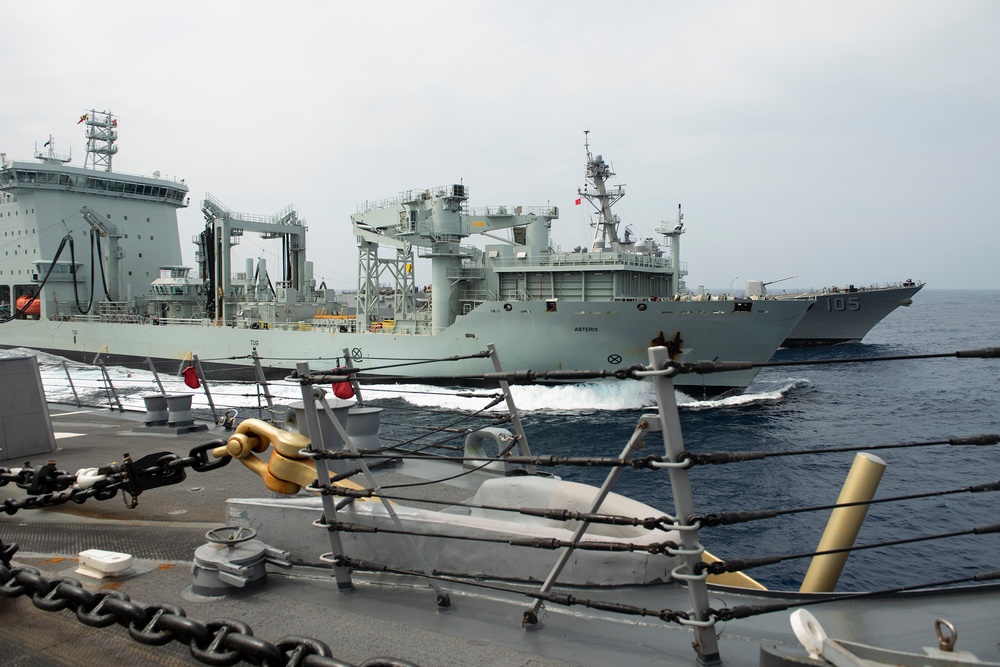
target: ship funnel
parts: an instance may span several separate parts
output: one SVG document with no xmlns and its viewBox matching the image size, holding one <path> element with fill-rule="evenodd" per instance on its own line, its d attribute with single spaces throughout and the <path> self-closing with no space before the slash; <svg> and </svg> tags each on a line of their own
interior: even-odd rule
<svg viewBox="0 0 1000 667">
<path fill-rule="evenodd" d="M 262 294 L 266 292 L 268 283 L 266 264 L 266 259 L 260 258 L 257 265 L 258 274 L 257 277 L 257 288 L 259 293 Z"/>
</svg>

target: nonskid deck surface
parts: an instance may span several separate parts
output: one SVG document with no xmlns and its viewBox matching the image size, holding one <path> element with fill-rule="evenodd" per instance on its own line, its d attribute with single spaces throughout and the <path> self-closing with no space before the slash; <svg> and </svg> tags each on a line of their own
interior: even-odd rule
<svg viewBox="0 0 1000 667">
<path fill-rule="evenodd" d="M 208 598 L 190 593 L 190 563 L 160 559 L 136 561 L 126 577 L 95 583 L 74 573 L 76 563 L 58 554 L 25 553 L 16 558 L 16 563 L 37 568 L 50 580 L 64 575 L 84 580 L 91 591 L 110 586 L 145 604 L 171 603 L 184 609 L 188 617 L 204 622 L 218 618 L 240 619 L 252 626 L 255 636 L 273 642 L 290 634 L 315 638 L 329 644 L 336 658 L 358 664 L 375 656 L 392 656 L 420 665 L 545 665 L 696 664 L 690 650 L 691 631 L 653 618 L 628 617 L 576 607 L 546 606 L 540 630 L 522 631 L 519 622 L 530 598 L 456 583 L 447 583 L 453 609 L 443 612 L 434 607 L 434 592 L 419 579 L 355 572 L 353 592 L 339 592 L 328 570 L 302 567 L 272 571 L 265 587 L 237 597 Z M 987 661 L 998 659 L 989 619 L 998 593 L 994 590 L 961 596 L 932 597 L 897 603 L 889 615 L 882 600 L 844 606 L 832 604 L 813 611 L 826 627 L 885 647 L 918 652 L 922 646 L 934 646 L 933 623 L 936 616 L 955 621 L 964 629 L 960 646 Z M 0 604 L 0 643 L 6 655 L 15 656 L 30 646 L 34 664 L 98 664 L 98 660 L 71 662 L 83 647 L 92 646 L 95 658 L 105 651 L 121 656 L 137 650 L 142 657 L 135 665 L 197 664 L 183 648 L 172 644 L 160 649 L 136 646 L 119 627 L 101 630 L 82 628 L 70 612 L 46 613 L 34 608 L 29 599 L 21 598 Z M 721 624 L 719 631 L 723 666 L 758 665 L 760 644 L 800 657 L 802 653 L 788 623 L 789 611 Z M 658 609 L 684 608 L 689 604 L 685 590 L 669 586 L 566 592 L 579 597 Z M 713 607 L 769 603 L 768 599 L 746 597 L 715 591 L 712 596 Z M 75 636 L 74 646 L 44 642 L 57 628 L 61 636 Z"/>
</svg>

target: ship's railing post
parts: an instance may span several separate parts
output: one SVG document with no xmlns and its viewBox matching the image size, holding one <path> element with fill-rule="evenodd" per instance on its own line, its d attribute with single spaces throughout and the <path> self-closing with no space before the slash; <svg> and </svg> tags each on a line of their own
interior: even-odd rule
<svg viewBox="0 0 1000 667">
<path fill-rule="evenodd" d="M 75 401 L 77 407 L 81 407 L 81 403 L 70 374 L 67 363 L 64 360 L 63 364 L 64 370 L 66 374 L 69 385 L 73 393 Z"/>
<path fill-rule="evenodd" d="M 97 358 L 96 361 L 101 370 L 105 384 L 106 394 L 109 401 L 109 409 L 114 410 L 117 403 L 118 412 L 125 412 L 122 404 L 105 365 L 103 359 Z"/>
<path fill-rule="evenodd" d="M 262 366 L 260 357 L 258 355 L 255 346 L 252 351 L 252 357 L 254 361 L 255 372 L 259 386 L 262 388 L 265 399 L 268 406 L 268 410 L 273 420 L 274 410 L 273 398 L 270 393 L 269 388 Z"/>
<path fill-rule="evenodd" d="M 383 507 L 412 554 L 418 565 L 428 579 L 430 587 L 435 591 L 438 608 L 451 608 L 450 597 L 434 579 L 434 572 L 427 562 L 418 548 L 411 535 L 407 533 L 391 502 L 381 496 L 381 488 L 364 459 L 359 457 L 358 464 L 365 477 L 370 489 L 374 491 L 376 498 L 382 503 Z M 334 443 L 339 448 L 344 449 L 357 456 L 359 452 L 351 439 L 344 426 L 334 415 L 327 400 L 320 392 L 317 399 L 322 404 L 325 415 L 334 427 L 338 442 Z M 327 446 L 323 441 L 322 431 L 319 431 L 320 448 L 324 450 Z M 346 472 L 346 467 L 341 464 L 342 470 L 334 470 L 339 473 Z M 317 463 L 323 459 L 317 459 Z M 318 414 L 316 420 L 318 425 Z"/>
<path fill-rule="evenodd" d="M 354 391 L 357 407 L 361 408 L 364 407 L 363 397 L 361 391 L 360 384 L 357 379 L 352 377 L 350 383 Z M 351 371 L 355 370 L 348 348 L 344 348 L 342 352 L 344 356 L 344 369 Z"/>
<path fill-rule="evenodd" d="M 192 359 L 198 376 L 200 380 L 211 411 L 214 423 L 219 424 L 221 423 L 212 397 L 207 380 L 204 373 L 197 354 L 192 354 Z"/>
<path fill-rule="evenodd" d="M 300 385 L 307 425 L 311 441 L 310 447 L 319 451 L 326 451 L 316 407 L 316 398 L 313 385 L 302 379 Z M 333 563 L 333 570 L 339 590 L 353 590 L 353 585 L 349 568 Z M 335 499 L 331 494 L 321 494 L 321 501 L 326 522 L 337 522 L 337 513 Z M 317 483 L 329 483 L 330 475 L 329 460 L 319 457 L 314 460 L 317 472 Z M 340 535 L 337 531 L 327 530 L 332 551 L 331 557 L 344 553 Z M 300 378 L 307 378 L 310 374 L 308 362 L 298 362 L 296 366 L 297 374 Z"/>
<path fill-rule="evenodd" d="M 511 394 L 509 382 L 505 380 L 500 380 L 500 386 L 505 398 L 506 402 L 518 440 L 521 455 L 526 456 L 531 456 L 528 440 L 521 421 L 518 410 Z M 496 348 L 494 344 L 489 344 L 488 349 L 495 371 L 499 373 L 504 372 Z M 529 475 L 535 474 L 536 470 L 535 466 L 529 464 L 525 469 Z"/>
<path fill-rule="evenodd" d="M 624 466 L 614 466 L 609 472 L 590 506 L 589 513 L 594 514 L 598 513 L 600 508 L 624 470 Z M 573 553 L 575 547 L 564 547 L 552 569 L 539 590 L 539 594 L 546 594 L 552 589 Z M 642 445 L 644 436 L 647 431 L 645 419 L 641 419 L 619 457 L 622 461 L 628 459 L 634 450 Z M 543 603 L 542 597 L 537 597 L 523 616 L 522 627 L 530 629 L 539 627 L 537 614 Z M 570 542 L 575 543 L 579 542 L 591 524 L 590 520 L 581 520 L 575 529 Z"/>
<path fill-rule="evenodd" d="M 694 646 L 699 664 L 714 665 L 721 663 L 714 625 L 708 622 L 709 599 L 705 572 L 696 575 L 696 567 L 701 561 L 702 549 L 697 531 L 679 530 L 683 553 L 682 558 L 684 564 L 673 571 L 675 577 L 686 581 L 693 610 L 692 626 L 696 640 Z M 684 446 L 673 382 L 670 376 L 659 374 L 653 376 L 653 380 L 666 455 L 670 463 L 677 463 L 684 451 Z M 695 511 L 690 481 L 686 468 L 673 466 L 668 469 L 676 516 L 679 525 L 688 525 Z M 654 347 L 649 349 L 649 361 L 654 371 L 665 369 L 670 359 L 667 347 Z"/>
<path fill-rule="evenodd" d="M 152 357 L 147 357 L 147 363 L 153 375 L 155 381 L 160 391 L 161 395 L 166 396 L 165 390 L 160 378 L 157 370 L 151 358 Z"/>
</svg>

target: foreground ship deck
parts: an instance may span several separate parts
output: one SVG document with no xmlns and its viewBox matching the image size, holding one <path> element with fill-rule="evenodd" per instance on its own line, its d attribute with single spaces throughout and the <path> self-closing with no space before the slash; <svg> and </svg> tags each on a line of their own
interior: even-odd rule
<svg viewBox="0 0 1000 667">
<path fill-rule="evenodd" d="M 314 638 L 329 645 L 338 659 L 360 664 L 381 655 L 425 665 L 495 664 L 534 665 L 640 663 L 695 664 L 691 630 L 667 621 L 666 610 L 686 610 L 692 602 L 687 587 L 674 584 L 556 588 L 559 593 L 590 603 L 564 607 L 552 601 L 542 608 L 541 627 L 527 632 L 520 626 L 537 584 L 487 581 L 474 574 L 440 580 L 451 599 L 452 611 L 444 611 L 425 577 L 390 570 L 354 571 L 349 593 L 327 567 L 270 568 L 267 583 L 252 591 L 213 599 L 191 591 L 190 553 L 204 541 L 205 532 L 233 518 L 220 510 L 228 499 L 253 494 L 261 488 L 260 478 L 242 465 L 190 476 L 180 485 L 145 491 L 132 511 L 119 501 L 70 503 L 42 511 L 25 508 L 0 522 L 0 539 L 22 545 L 13 562 L 38 569 L 49 581 L 61 576 L 77 577 L 73 557 L 85 547 L 132 551 L 138 560 L 122 576 L 83 585 L 97 593 L 120 591 L 177 617 L 177 605 L 192 619 L 236 618 L 250 624 L 256 637 L 270 643 L 289 636 Z M 997 588 L 983 585 L 856 599 L 841 595 L 772 593 L 716 587 L 709 592 L 712 610 L 824 602 L 812 609 L 834 637 L 912 652 L 936 644 L 932 619 L 942 617 L 959 627 L 959 649 L 997 663 Z M 141 664 L 194 664 L 182 642 L 174 641 L 162 649 L 134 644 L 122 627 L 93 630 L 81 626 L 70 611 L 43 613 L 24 596 L 0 604 L 8 656 L 22 656 L 33 664 L 98 664 L 113 655 Z M 51 418 L 58 436 L 60 468 L 71 470 L 119 459 L 125 450 L 135 458 L 163 450 L 181 452 L 232 433 L 222 430 L 166 436 L 131 419 L 101 411 L 52 406 Z M 784 611 L 726 620 L 712 629 L 723 665 L 779 664 L 782 655 L 805 661 Z M 0 489 L 6 509 L 25 502 L 25 494 L 11 483 Z M 132 628 L 142 638 L 159 641 L 156 631 Z M 406 472 L 411 462 L 402 456 L 401 466 L 386 473 Z M 614 612 L 642 608 L 647 615 L 621 615 Z M 178 620 L 172 627 L 192 629 Z"/>
</svg>

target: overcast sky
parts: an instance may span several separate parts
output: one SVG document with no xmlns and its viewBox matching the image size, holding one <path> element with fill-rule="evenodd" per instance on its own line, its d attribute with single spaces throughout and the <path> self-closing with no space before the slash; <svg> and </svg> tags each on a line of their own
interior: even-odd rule
<svg viewBox="0 0 1000 667">
<path fill-rule="evenodd" d="M 463 182 L 471 189 L 471 206 L 553 204 L 562 212 L 551 234 L 556 246 L 590 245 L 589 211 L 573 205 L 584 174 L 583 130 L 589 129 L 592 149 L 610 161 L 627 193 L 616 209 L 639 237 L 652 237 L 660 220 L 673 220 L 682 203 L 687 230 L 681 247 L 690 286 L 742 287 L 746 280 L 798 277 L 781 285 L 801 287 L 925 280 L 930 288 L 1000 288 L 1000 131 L 1000 1 L 601 2 L 565 1 L 219 2 L 5 2 L 0 25 L 0 149 L 11 159 L 27 159 L 49 136 L 81 166 L 85 145 L 79 117 L 86 109 L 109 110 L 121 119 L 117 171 L 186 179 L 193 204 L 180 212 L 182 245 L 193 262 L 189 239 L 204 225 L 198 204 L 207 191 L 236 211 L 269 215 L 292 203 L 309 226 L 309 246 L 316 277 L 341 290 L 356 286 L 356 251 L 348 217 L 364 202 L 395 196 L 403 190 Z M 245 254 L 274 257 L 274 246 L 248 234 L 239 248 Z"/>
</svg>

